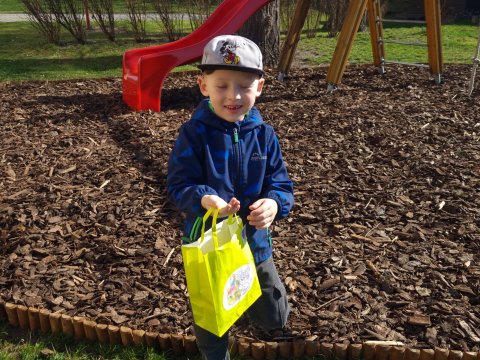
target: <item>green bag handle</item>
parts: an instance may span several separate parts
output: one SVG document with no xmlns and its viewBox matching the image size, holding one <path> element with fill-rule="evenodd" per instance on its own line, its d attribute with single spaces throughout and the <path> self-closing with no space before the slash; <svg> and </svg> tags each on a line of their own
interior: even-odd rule
<svg viewBox="0 0 480 360">
<path fill-rule="evenodd" d="M 208 219 L 212 213 L 213 211 L 212 228 L 212 237 L 214 244 L 214 249 L 218 249 L 218 240 L 216 228 L 218 214 L 220 209 L 216 208 L 210 207 L 207 211 L 203 217 L 203 222 L 202 226 L 200 244 L 204 241 L 205 230 L 205 226 Z"/>
<path fill-rule="evenodd" d="M 212 226 L 212 237 L 214 244 L 214 248 L 217 249 L 218 247 L 218 239 L 216 226 L 217 224 L 217 220 L 220 209 L 216 208 L 210 207 L 207 211 L 203 217 L 203 221 L 202 226 L 200 242 L 198 243 L 202 243 L 204 241 L 205 227 L 207 221 L 213 211 Z M 238 222 L 238 218 L 237 214 L 231 214 L 228 216 L 228 220 L 230 223 L 233 219 L 234 216 Z M 240 236 L 241 238 L 241 233 Z"/>
</svg>

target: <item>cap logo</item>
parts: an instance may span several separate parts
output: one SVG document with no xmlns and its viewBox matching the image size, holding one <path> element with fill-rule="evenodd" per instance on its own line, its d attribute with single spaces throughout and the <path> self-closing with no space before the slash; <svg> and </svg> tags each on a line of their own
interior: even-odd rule
<svg viewBox="0 0 480 360">
<path fill-rule="evenodd" d="M 240 57 L 236 55 L 235 51 L 239 46 L 234 44 L 234 43 L 228 41 L 224 41 L 223 44 L 220 49 L 220 54 L 222 55 L 224 63 L 229 65 L 233 64 L 237 65 L 240 61 Z"/>
</svg>

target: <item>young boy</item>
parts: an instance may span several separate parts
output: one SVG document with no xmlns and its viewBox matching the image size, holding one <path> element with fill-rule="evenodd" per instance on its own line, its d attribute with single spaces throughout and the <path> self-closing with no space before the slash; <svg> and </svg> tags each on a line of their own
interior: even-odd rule
<svg viewBox="0 0 480 360">
<path fill-rule="evenodd" d="M 202 73 L 197 80 L 201 93 L 208 98 L 200 103 L 189 121 L 182 126 L 169 159 L 167 183 L 169 199 L 186 215 L 183 242 L 196 241 L 200 234 L 191 229 L 197 218 L 203 216 L 209 207 L 220 208 L 219 216 L 238 213 L 246 227 L 246 235 L 256 264 L 262 295 L 247 311 L 248 317 L 267 330 L 279 329 L 285 325 L 289 311 L 285 288 L 279 277 L 272 258 L 272 240 L 269 228 L 273 221 L 286 217 L 293 205 L 293 187 L 284 164 L 278 140 L 272 127 L 264 123 L 259 112 L 254 106 L 256 98 L 261 94 L 264 83 L 261 51 L 255 43 L 243 37 L 230 35 L 214 37 L 205 47 L 201 66 Z M 198 346 L 204 358 L 211 360 L 229 359 L 228 344 L 228 332 L 220 338 L 194 324 Z"/>
</svg>

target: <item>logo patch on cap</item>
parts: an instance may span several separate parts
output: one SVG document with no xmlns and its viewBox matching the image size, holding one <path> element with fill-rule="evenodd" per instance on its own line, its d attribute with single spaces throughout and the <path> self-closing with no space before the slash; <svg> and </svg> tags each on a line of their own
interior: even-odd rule
<svg viewBox="0 0 480 360">
<path fill-rule="evenodd" d="M 240 57 L 236 55 L 235 51 L 240 46 L 234 44 L 227 40 L 223 42 L 223 44 L 220 49 L 220 53 L 223 57 L 223 59 L 224 63 L 229 65 L 233 64 L 237 65 L 240 61 Z"/>
</svg>

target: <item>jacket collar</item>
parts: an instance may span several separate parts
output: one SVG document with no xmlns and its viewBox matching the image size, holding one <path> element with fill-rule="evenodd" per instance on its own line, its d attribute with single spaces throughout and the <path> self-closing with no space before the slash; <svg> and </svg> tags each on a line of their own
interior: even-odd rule
<svg viewBox="0 0 480 360">
<path fill-rule="evenodd" d="M 238 127 L 245 131 L 250 130 L 262 124 L 263 120 L 257 108 L 253 107 L 248 114 L 243 120 L 233 123 L 226 121 L 216 115 L 211 109 L 209 105 L 209 98 L 202 100 L 194 112 L 192 116 L 192 120 L 199 121 L 205 124 L 222 130 L 226 129 L 230 129 L 234 127 Z"/>
</svg>

